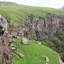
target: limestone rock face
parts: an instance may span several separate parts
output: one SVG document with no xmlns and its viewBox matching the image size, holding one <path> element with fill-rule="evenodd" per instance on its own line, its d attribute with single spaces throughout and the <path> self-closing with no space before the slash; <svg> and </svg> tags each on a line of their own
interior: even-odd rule
<svg viewBox="0 0 64 64">
<path fill-rule="evenodd" d="M 7 29 L 8 28 L 8 24 L 6 19 L 1 15 L 0 16 L 0 64 L 12 64 L 12 59 L 11 61 L 12 58 L 12 54 L 11 56 L 12 50 L 12 48 L 11 43 L 12 43 L 10 39 L 10 36 Z M 3 62 L 2 63 L 2 61 L 3 61 Z"/>
<path fill-rule="evenodd" d="M 64 30 L 64 16 L 57 16 L 53 14 L 47 14 L 45 18 L 41 18 L 40 16 L 36 17 L 33 17 L 29 15 L 27 15 L 26 19 L 23 20 L 24 26 L 25 27 L 17 26 L 15 27 L 13 32 L 16 32 L 17 34 L 17 36 L 24 36 L 30 39 L 41 40 L 45 39 L 54 35 L 58 29 Z"/>
<path fill-rule="evenodd" d="M 22 36 L 24 35 L 24 31 L 23 33 L 24 29 L 22 27 L 17 24 L 15 24 L 14 27 L 14 29 L 11 34 L 13 37 Z"/>
<path fill-rule="evenodd" d="M 24 23 L 25 25 L 26 30 L 27 29 L 28 34 L 28 38 L 32 39 L 41 40 L 42 40 L 49 37 L 54 35 L 58 29 L 60 29 L 64 30 L 64 16 L 61 16 L 59 17 L 55 15 L 51 14 L 46 14 L 48 15 L 44 18 L 38 17 L 33 17 L 31 21 L 30 18 L 30 16 L 27 16 L 27 18 Z"/>
<path fill-rule="evenodd" d="M 0 24 L 6 31 L 8 27 L 8 25 L 7 20 L 1 15 L 0 16 Z"/>
<path fill-rule="evenodd" d="M 28 44 L 28 39 L 24 37 L 22 39 L 22 43 L 24 44 Z"/>
</svg>

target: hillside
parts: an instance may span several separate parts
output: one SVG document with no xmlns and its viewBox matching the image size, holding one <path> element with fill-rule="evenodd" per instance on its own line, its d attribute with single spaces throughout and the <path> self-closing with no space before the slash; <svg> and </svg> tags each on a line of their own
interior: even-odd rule
<svg viewBox="0 0 64 64">
<path fill-rule="evenodd" d="M 51 13 L 57 15 L 57 16 L 64 15 L 64 10 L 56 9 L 51 8 L 39 7 L 26 6 L 17 4 L 16 3 L 6 2 L 0 2 L 0 5 L 2 4 L 2 6 L 0 6 L 0 13 L 1 14 L 5 16 L 9 22 L 11 21 L 19 23 L 20 22 L 25 18 L 26 18 L 26 14 L 33 14 L 34 16 L 38 16 L 45 17 L 47 13 Z"/>
<path fill-rule="evenodd" d="M 12 38 L 16 41 L 13 43 L 17 48 L 16 52 L 17 51 L 20 53 L 24 54 L 24 58 L 18 58 L 18 56 L 17 55 L 13 53 L 13 64 L 46 64 L 46 62 L 42 57 L 43 55 L 48 57 L 49 59 L 49 64 L 59 64 L 58 55 L 56 52 L 49 48 L 45 46 L 39 44 L 35 41 L 33 40 L 29 40 L 29 44 L 27 45 L 25 45 L 21 44 L 21 39 L 14 38 Z"/>
<path fill-rule="evenodd" d="M 42 7 L 38 7 L 26 6 L 17 4 L 11 5 L 8 4 L 4 6 L 0 6 L 0 14 L 2 14 L 7 20 L 7 21 L 12 23 L 13 24 L 17 23 L 18 24 L 22 25 L 22 26 L 27 27 L 23 29 L 27 30 L 26 29 L 28 30 L 27 32 L 26 30 L 26 33 L 30 34 L 27 36 L 33 39 L 36 39 L 41 40 L 49 37 L 54 35 L 56 33 L 57 29 L 64 29 L 63 26 L 64 26 L 63 23 L 64 25 L 63 19 L 64 21 L 64 10 L 60 9 L 48 8 Z M 34 33 L 32 35 L 34 36 L 34 37 L 28 36 L 31 35 L 31 34 L 29 31 L 28 29 L 30 29 L 30 28 L 29 26 L 31 25 L 31 27 L 35 26 L 33 27 L 35 28 L 31 28 L 31 29 L 35 31 L 31 32 Z M 37 34 L 33 32 L 37 32 L 38 34 Z M 24 32 L 25 31 L 21 32 L 20 34 Z M 31 20 L 33 20 L 32 22 L 31 24 Z M 19 30 L 15 30 L 15 32 L 17 31 Z M 33 25 L 35 25 L 35 24 L 36 22 L 36 26 Z M 22 28 L 21 26 L 20 28 L 18 29 Z M 28 14 L 28 19 L 27 17 Z M 37 26 L 37 31 L 36 29 Z M 15 27 L 14 29 L 16 29 Z M 38 35 L 39 33 L 39 36 Z"/>
<path fill-rule="evenodd" d="M 17 5 L 17 3 L 11 2 L 0 1 L 0 6 L 4 6 L 13 5 Z"/>
<path fill-rule="evenodd" d="M 31 40 L 28 41 L 30 42 L 28 43 L 30 44 L 26 45 L 21 44 L 21 39 L 13 38 L 14 41 L 16 41 L 12 43 L 17 47 L 17 48 L 16 52 L 17 51 L 20 53 L 24 54 L 24 58 L 19 58 L 18 55 L 13 52 L 13 57 L 12 55 L 13 59 L 13 64 L 46 64 L 45 60 L 42 57 L 42 55 L 44 55 L 48 57 L 50 59 L 49 64 L 59 64 L 58 56 L 58 52 L 60 54 L 64 52 L 64 10 L 60 9 L 49 8 L 43 7 L 37 7 L 29 6 L 21 5 L 16 3 L 10 2 L 0 2 L 0 14 L 6 18 L 9 24 L 9 29 L 7 25 L 7 27 L 12 37 L 21 37 L 23 36 Z M 40 45 L 35 41 L 41 41 L 42 43 L 42 45 Z M 3 18 L 1 17 L 2 19 L 0 19 L 2 21 L 4 21 Z M 62 58 L 63 56 L 64 57 L 64 56 L 62 54 Z M 64 58 L 63 59 L 64 62 Z M 51 48 L 48 48 L 49 47 Z"/>
</svg>

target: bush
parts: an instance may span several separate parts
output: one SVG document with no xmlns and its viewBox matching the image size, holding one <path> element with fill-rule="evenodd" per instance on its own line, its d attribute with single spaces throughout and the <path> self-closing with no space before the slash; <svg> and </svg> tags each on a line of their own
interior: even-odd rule
<svg viewBox="0 0 64 64">
<path fill-rule="evenodd" d="M 56 33 L 56 35 L 59 39 L 64 41 L 64 31 L 60 30 L 59 29 Z"/>
<path fill-rule="evenodd" d="M 10 33 L 12 32 L 14 28 L 14 24 L 9 24 L 9 28 L 7 29 L 11 32 Z"/>
<path fill-rule="evenodd" d="M 30 18 L 31 24 L 34 17 L 33 14 L 32 15 L 31 13 Z"/>
<path fill-rule="evenodd" d="M 28 36 L 28 32 L 26 31 L 24 31 L 24 36 L 27 37 Z"/>
</svg>

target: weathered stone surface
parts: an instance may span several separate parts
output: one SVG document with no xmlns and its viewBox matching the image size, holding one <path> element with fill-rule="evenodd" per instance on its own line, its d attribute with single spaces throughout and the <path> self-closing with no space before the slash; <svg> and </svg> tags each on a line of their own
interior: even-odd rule
<svg viewBox="0 0 64 64">
<path fill-rule="evenodd" d="M 47 64 L 49 62 L 49 58 L 46 56 L 42 56 L 42 57 L 46 62 Z"/>
<path fill-rule="evenodd" d="M 0 24 L 6 31 L 8 27 L 8 25 L 7 20 L 1 15 L 0 16 Z"/>
<path fill-rule="evenodd" d="M 12 46 L 12 50 L 15 51 L 17 48 L 14 46 Z"/>
<path fill-rule="evenodd" d="M 2 42 L 2 37 L 0 37 L 0 45 Z"/>
<path fill-rule="evenodd" d="M 11 37 L 7 35 L 9 34 L 7 28 L 8 28 L 8 24 L 5 18 L 1 15 L 0 16 L 0 64 L 12 64 L 12 59 L 11 61 L 12 57 L 12 54 L 11 56 L 12 50 L 10 38 Z"/>
<path fill-rule="evenodd" d="M 17 36 L 24 36 L 30 39 L 41 40 L 45 39 L 54 35 L 58 29 L 64 30 L 64 16 L 59 16 L 59 17 L 53 14 L 46 14 L 48 15 L 44 18 L 38 17 L 33 17 L 31 20 L 30 17 L 32 16 L 28 15 L 27 15 L 26 19 L 23 20 L 24 24 L 24 27 L 22 27 L 18 25 L 17 24 L 14 28 L 14 31 L 13 32 L 17 33 Z"/>
<path fill-rule="evenodd" d="M 0 64 L 2 64 L 3 56 L 3 55 L 0 51 Z"/>
<path fill-rule="evenodd" d="M 12 34 L 11 32 L 12 37 L 15 37 L 16 39 L 17 35 L 17 32 L 13 32 Z"/>
<path fill-rule="evenodd" d="M 14 51 L 15 54 L 21 58 L 24 58 L 24 55 L 16 51 L 15 53 Z"/>
<path fill-rule="evenodd" d="M 18 53 L 18 54 L 20 58 L 24 58 L 24 55 L 20 53 Z"/>
<path fill-rule="evenodd" d="M 19 39 L 21 38 L 17 36 L 17 39 Z"/>
<path fill-rule="evenodd" d="M 14 51 L 18 48 L 14 45 L 12 44 L 11 44 L 13 52 Z"/>
<path fill-rule="evenodd" d="M 31 22 L 28 16 L 27 19 L 26 18 L 24 25 L 25 23 L 25 28 L 26 26 L 28 34 L 28 38 L 32 39 L 41 40 L 49 37 L 54 35 L 55 34 L 57 30 L 62 28 L 63 31 L 64 27 L 64 24 L 63 26 L 64 22 L 64 17 L 60 16 L 62 17 L 55 16 L 57 15 L 49 14 L 51 15 L 48 15 L 44 18 L 37 17 L 33 17 L 33 20 Z"/>
<path fill-rule="evenodd" d="M 39 41 L 36 42 L 41 45 L 41 42 Z"/>
<path fill-rule="evenodd" d="M 19 36 L 23 36 L 24 34 L 24 27 L 23 29 L 20 25 L 16 24 L 14 25 L 14 29 L 11 34 L 11 35 L 15 37 Z"/>
<path fill-rule="evenodd" d="M 22 43 L 24 44 L 28 44 L 28 39 L 24 37 L 22 39 Z"/>
</svg>

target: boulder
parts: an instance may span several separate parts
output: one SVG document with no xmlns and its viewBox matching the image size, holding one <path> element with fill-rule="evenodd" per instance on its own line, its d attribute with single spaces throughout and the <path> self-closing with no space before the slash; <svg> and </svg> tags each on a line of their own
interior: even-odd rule
<svg viewBox="0 0 64 64">
<path fill-rule="evenodd" d="M 11 36 L 17 38 L 17 34 L 18 33 L 14 32 L 10 34 L 13 35 Z"/>
<path fill-rule="evenodd" d="M 49 62 L 49 58 L 46 56 L 42 56 L 42 57 L 46 62 L 47 64 Z"/>
<path fill-rule="evenodd" d="M 21 58 L 24 58 L 24 55 L 16 51 L 13 52 Z"/>
<path fill-rule="evenodd" d="M 17 49 L 16 48 L 15 46 L 12 46 L 12 49 L 13 51 Z"/>
<path fill-rule="evenodd" d="M 12 49 L 13 51 L 17 49 L 17 47 L 12 44 L 11 43 Z"/>
<path fill-rule="evenodd" d="M 28 39 L 24 37 L 22 39 L 22 43 L 24 44 L 28 44 Z"/>
<path fill-rule="evenodd" d="M 41 42 L 38 43 L 41 45 Z"/>
<path fill-rule="evenodd" d="M 18 53 L 18 54 L 20 58 L 24 58 L 24 55 L 20 53 Z"/>
<path fill-rule="evenodd" d="M 36 42 L 41 45 L 41 42 L 39 41 Z"/>
<path fill-rule="evenodd" d="M 20 39 L 19 35 L 18 37 L 17 35 L 17 39 Z"/>
</svg>

